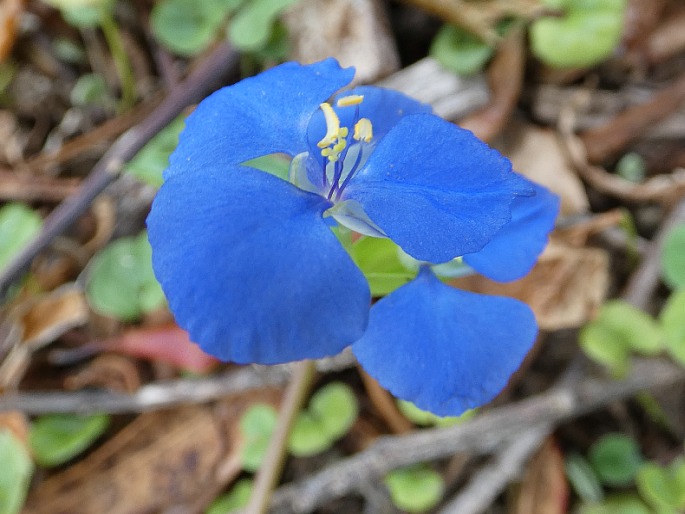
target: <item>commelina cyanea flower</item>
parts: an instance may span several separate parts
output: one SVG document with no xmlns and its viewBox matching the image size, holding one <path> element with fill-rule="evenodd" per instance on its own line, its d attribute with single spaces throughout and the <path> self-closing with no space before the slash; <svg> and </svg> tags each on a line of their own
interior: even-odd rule
<svg viewBox="0 0 685 514">
<path fill-rule="evenodd" d="M 530 308 L 516 300 L 461 291 L 441 283 L 428 266 L 461 257 L 475 271 L 502 282 L 526 275 L 545 245 L 559 207 L 557 197 L 511 170 L 510 162 L 468 132 L 432 114 L 431 108 L 399 93 L 369 86 L 338 92 L 352 81 L 354 70 L 329 59 L 309 66 L 289 62 L 220 90 L 204 100 L 188 118 L 147 222 L 153 253 L 153 266 L 177 321 L 207 353 L 232 362 L 270 364 L 335 355 L 349 345 L 362 366 L 392 393 L 438 415 L 455 415 L 491 400 L 504 386 L 529 349 L 538 331 Z M 330 227 L 338 223 L 362 234 L 389 238 L 423 264 L 416 278 L 372 305 L 368 283 Z M 244 164 L 254 158 L 277 153 L 292 157 L 288 181 Z"/>
</svg>

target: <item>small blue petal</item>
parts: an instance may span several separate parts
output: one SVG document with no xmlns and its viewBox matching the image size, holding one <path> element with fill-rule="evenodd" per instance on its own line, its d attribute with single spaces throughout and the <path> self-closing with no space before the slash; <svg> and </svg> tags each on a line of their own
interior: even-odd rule
<svg viewBox="0 0 685 514">
<path fill-rule="evenodd" d="M 378 141 L 394 127 L 402 117 L 412 114 L 432 113 L 432 107 L 396 91 L 373 86 L 360 86 L 337 94 L 331 103 L 340 120 L 340 125 L 347 127 L 352 131 L 355 121 L 357 106 L 336 107 L 336 100 L 343 97 L 354 95 L 361 95 L 365 98 L 358 106 L 358 118 L 368 118 L 372 124 L 374 141 Z M 310 150 L 314 155 L 319 155 L 320 149 L 316 146 L 326 133 L 326 125 L 322 111 L 319 109 L 311 119 L 308 131 Z"/>
<path fill-rule="evenodd" d="M 153 249 L 153 266 L 177 321 L 206 352 L 221 359 L 242 363 L 272 364 L 336 354 L 361 336 L 367 323 L 371 295 L 366 280 L 340 244 L 321 216 L 331 203 L 320 196 L 305 192 L 271 175 L 249 168 L 224 166 L 205 167 L 201 174 L 180 174 L 167 180 L 157 194 L 148 221 L 149 238 Z"/>
<path fill-rule="evenodd" d="M 340 198 L 357 200 L 371 220 L 407 253 L 419 260 L 436 263 L 445 262 L 455 257 L 481 250 L 511 218 L 510 206 L 515 196 L 533 194 L 528 182 L 512 171 L 508 160 L 479 140 L 470 132 L 432 115 L 417 114 L 404 117 L 380 142 L 364 166 L 352 179 Z"/>
<path fill-rule="evenodd" d="M 207 165 L 235 165 L 260 156 L 275 153 L 285 153 L 291 156 L 307 150 L 306 134 L 309 120 L 322 102 L 351 81 L 354 75 L 354 68 L 342 69 L 334 59 L 328 59 L 312 65 L 302 65 L 293 62 L 282 64 L 260 74 L 219 90 L 201 102 L 193 113 L 187 118 L 185 130 L 181 133 L 179 145 L 170 158 L 170 166 L 165 173 L 165 178 L 202 168 Z"/>
<path fill-rule="evenodd" d="M 522 278 L 531 270 L 547 243 L 549 233 L 552 229 L 559 210 L 559 197 L 543 187 L 530 181 L 536 193 L 533 197 L 516 197 L 512 204 L 512 219 L 493 238 L 483 249 L 476 253 L 464 255 L 464 260 L 468 265 L 480 273 L 491 279 L 504 282 Z"/>
<path fill-rule="evenodd" d="M 537 328 L 534 316 L 529 307 L 514 299 L 481 295 L 462 291 L 442 284 L 428 268 L 423 268 L 416 279 L 377 302 L 372 308 L 368 328 L 363 337 L 351 347 L 363 368 L 397 397 L 413 402 L 420 408 L 442 416 L 459 414 L 490 401 L 504 388 L 510 376 L 519 366 L 535 339 Z"/>
</svg>

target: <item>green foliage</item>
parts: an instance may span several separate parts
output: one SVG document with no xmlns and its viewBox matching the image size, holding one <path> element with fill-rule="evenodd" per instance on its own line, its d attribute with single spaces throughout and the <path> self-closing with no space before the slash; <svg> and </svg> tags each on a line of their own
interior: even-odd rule
<svg viewBox="0 0 685 514">
<path fill-rule="evenodd" d="M 635 352 L 645 355 L 653 355 L 659 353 L 663 348 L 663 334 L 661 328 L 652 317 L 626 302 L 619 300 L 614 300 L 603 305 L 597 318 L 587 325 L 580 333 L 580 344 L 588 356 L 610 368 L 615 375 L 622 376 L 628 371 L 630 353 Z"/>
<path fill-rule="evenodd" d="M 650 462 L 643 465 L 637 473 L 636 480 L 639 494 L 649 503 L 658 514 L 676 514 L 682 512 L 685 507 L 685 459 L 681 457 L 676 459 L 666 468 Z"/>
<path fill-rule="evenodd" d="M 423 512 L 437 505 L 440 501 L 444 493 L 444 483 L 440 474 L 424 466 L 414 466 L 393 471 L 386 476 L 384 481 L 390 493 L 392 501 L 398 508 L 410 513 L 418 513 Z"/>
<path fill-rule="evenodd" d="M 661 323 L 665 337 L 666 347 L 671 356 L 683 366 L 685 366 L 685 289 L 672 293 L 661 311 L 659 319 Z"/>
<path fill-rule="evenodd" d="M 267 449 L 272 434 L 276 426 L 278 416 L 276 410 L 269 405 L 263 404 L 255 404 L 246 411 L 241 418 L 239 424 L 239 429 L 244 441 L 241 453 L 241 461 L 244 469 L 248 471 L 254 472 L 258 470 L 261 464 Z"/>
<path fill-rule="evenodd" d="M 269 42 L 276 19 L 286 8 L 294 4 L 298 0 L 251 0 L 243 5 L 239 12 L 232 19 L 228 28 L 228 37 L 232 44 L 242 51 L 253 52 L 264 48 Z"/>
<path fill-rule="evenodd" d="M 24 445 L 8 429 L 1 429 L 0 434 L 0 463 L 2 463 L 2 472 L 0 472 L 0 514 L 18 514 L 23 506 L 33 470 L 33 463 Z"/>
<path fill-rule="evenodd" d="M 28 207 L 20 203 L 9 203 L 0 208 L 0 269 L 7 265 L 25 246 L 40 230 L 42 225 L 42 219 L 37 213 Z"/>
<path fill-rule="evenodd" d="M 358 416 L 358 405 L 356 397 L 350 387 L 340 382 L 334 382 L 326 385 L 318 390 L 311 398 L 308 409 L 300 412 L 295 421 L 289 438 L 288 445 L 289 450 L 293 455 L 301 457 L 314 455 L 331 447 L 334 442 L 347 433 Z"/>
<path fill-rule="evenodd" d="M 408 401 L 398 400 L 397 403 L 399 409 L 404 416 L 415 424 L 422 426 L 434 426 L 443 427 L 452 426 L 460 423 L 472 418 L 476 413 L 477 409 L 471 409 L 458 416 L 441 417 L 427 411 L 422 410 L 412 403 Z"/>
<path fill-rule="evenodd" d="M 102 19 L 103 13 L 112 12 L 115 4 L 115 0 L 43 0 L 48 4 L 60 10 L 64 19 L 69 23 L 75 27 L 82 28 L 93 28 L 99 26 Z"/>
<path fill-rule="evenodd" d="M 271 174 L 287 181 L 289 176 L 290 164 L 290 159 L 282 154 L 269 154 L 243 163 L 243 165 L 252 167 Z"/>
<path fill-rule="evenodd" d="M 103 77 L 97 74 L 82 74 L 79 78 L 72 89 L 70 96 L 70 100 L 73 105 L 78 106 L 98 105 L 107 107 L 111 104 L 111 100 L 108 95 L 107 86 Z"/>
<path fill-rule="evenodd" d="M 240 510 L 248 504 L 253 487 L 253 481 L 249 479 L 242 479 L 235 483 L 231 490 L 214 500 L 204 514 L 226 514 Z"/>
<path fill-rule="evenodd" d="M 39 417 L 32 425 L 29 434 L 29 441 L 34 457 L 39 464 L 45 467 L 57 466 L 68 461 L 86 449 L 107 430 L 110 420 L 109 416 L 105 414 L 99 414 L 84 416 L 73 414 L 56 414 Z"/>
<path fill-rule="evenodd" d="M 643 460 L 640 450 L 637 444 L 630 436 L 618 434 L 607 434 L 597 441 L 590 449 L 588 455 L 589 461 L 602 483 L 611 486 L 626 486 L 633 483 L 635 475 Z"/>
<path fill-rule="evenodd" d="M 664 244 L 662 256 L 662 274 L 665 281 L 671 288 L 676 289 L 685 287 L 685 224 L 680 224 L 670 231 Z"/>
<path fill-rule="evenodd" d="M 617 495 L 608 498 L 599 503 L 587 503 L 582 505 L 578 511 L 578 514 L 652 514 L 652 511 L 644 504 L 640 498 L 634 495 Z"/>
<path fill-rule="evenodd" d="M 540 59 L 550 66 L 561 68 L 583 67 L 595 65 L 609 56 L 620 40 L 627 0 L 549 0 L 545 3 L 556 9 L 560 9 L 564 12 L 562 17 L 549 16 L 540 18 L 533 22 L 530 32 L 532 51 Z"/>
<path fill-rule="evenodd" d="M 623 178 L 632 182 L 639 183 L 645 179 L 646 171 L 646 165 L 644 159 L 637 153 L 631 152 L 622 156 L 616 165 L 616 173 Z"/>
<path fill-rule="evenodd" d="M 604 497 L 604 493 L 598 477 L 589 462 L 582 456 L 576 453 L 571 453 L 566 457 L 564 466 L 566 475 L 572 487 L 578 496 L 586 502 L 600 502 Z"/>
<path fill-rule="evenodd" d="M 162 130 L 145 145 L 126 166 L 125 170 L 144 182 L 152 186 L 157 188 L 161 186 L 163 182 L 162 173 L 169 164 L 169 156 L 176 147 L 178 143 L 179 135 L 185 126 L 183 117 L 179 116 L 166 127 Z"/>
<path fill-rule="evenodd" d="M 389 239 L 363 236 L 348 247 L 351 257 L 367 278 L 373 296 L 379 297 L 384 296 L 413 279 L 417 271 L 405 265 L 401 258 L 401 249 Z"/>
<path fill-rule="evenodd" d="M 445 68 L 457 74 L 464 76 L 472 75 L 481 71 L 493 53 L 493 49 L 477 37 L 459 27 L 451 25 L 444 25 L 439 31 L 432 42 L 429 53 L 434 58 Z"/>
<path fill-rule="evenodd" d="M 128 321 L 137 319 L 141 314 L 155 310 L 165 303 L 164 294 L 153 273 L 151 261 L 151 249 L 145 231 L 136 237 L 122 238 L 111 243 L 93 258 L 86 288 L 86 296 L 92 308 L 99 313 L 122 320 Z"/>
</svg>

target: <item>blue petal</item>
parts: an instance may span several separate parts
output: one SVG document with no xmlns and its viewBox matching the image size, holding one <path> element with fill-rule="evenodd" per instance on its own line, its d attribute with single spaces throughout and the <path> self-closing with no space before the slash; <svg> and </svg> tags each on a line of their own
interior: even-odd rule
<svg viewBox="0 0 685 514">
<path fill-rule="evenodd" d="M 512 204 L 512 218 L 483 249 L 476 253 L 465 255 L 464 260 L 468 265 L 480 273 L 494 280 L 505 282 L 518 279 L 524 276 L 531 270 L 547 243 L 549 233 L 553 228 L 559 209 L 559 198 L 544 187 L 530 182 L 536 193 L 533 197 L 516 197 Z"/>
<path fill-rule="evenodd" d="M 442 284 L 427 268 L 423 268 L 416 280 L 396 290 L 373 306 L 367 331 L 361 339 L 352 346 L 352 350 L 365 370 L 378 380 L 380 384 L 399 398 L 413 402 L 420 408 L 442 416 L 456 415 L 490 401 L 504 388 L 510 376 L 519 366 L 534 341 L 537 331 L 535 319 L 529 307 L 514 299 L 481 295 L 458 290 Z"/>
<path fill-rule="evenodd" d="M 334 109 L 339 117 L 341 126 L 345 126 L 352 130 L 355 122 L 356 106 L 342 107 L 336 107 L 336 100 L 343 97 L 354 95 L 360 95 L 364 96 L 362 103 L 358 105 L 358 118 L 367 118 L 372 122 L 374 140 L 378 141 L 386 134 L 405 116 L 412 114 L 424 113 L 428 114 L 432 113 L 432 107 L 396 91 L 373 86 L 360 86 L 350 90 L 342 92 L 336 96 L 332 103 Z M 326 133 L 326 126 L 322 110 L 317 110 L 311 119 L 308 131 L 308 135 L 311 153 L 319 156 L 320 149 L 316 146 Z"/>
<path fill-rule="evenodd" d="M 354 68 L 342 69 L 333 58 L 315 64 L 304 66 L 294 62 L 286 63 L 217 91 L 200 103 L 195 111 L 188 117 L 177 148 L 170 158 L 170 166 L 165 173 L 166 178 L 208 165 L 224 165 L 239 164 L 251 159 L 273 153 L 284 153 L 293 156 L 307 149 L 306 132 L 310 117 L 333 93 L 350 82 L 354 75 Z"/>
<path fill-rule="evenodd" d="M 331 204 L 320 196 L 305 192 L 271 175 L 249 168 L 215 167 L 204 169 L 202 174 L 175 175 L 166 181 L 156 196 L 148 222 L 149 237 L 153 250 L 153 266 L 177 321 L 206 352 L 221 359 L 242 363 L 271 364 L 335 354 L 361 336 L 367 323 L 371 295 L 365 279 L 322 218 L 322 213 Z"/>
<path fill-rule="evenodd" d="M 380 141 L 363 168 L 352 179 L 340 198 L 357 200 L 372 221 L 406 252 L 419 260 L 436 263 L 445 262 L 455 257 L 481 250 L 510 219 L 510 206 L 515 196 L 533 194 L 528 182 L 512 171 L 508 160 L 479 140 L 470 132 L 432 115 L 417 114 L 405 117 Z"/>
</svg>

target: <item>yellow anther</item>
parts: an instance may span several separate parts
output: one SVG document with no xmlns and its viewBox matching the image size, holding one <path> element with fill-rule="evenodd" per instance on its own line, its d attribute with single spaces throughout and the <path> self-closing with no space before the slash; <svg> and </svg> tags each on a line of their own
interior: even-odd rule
<svg viewBox="0 0 685 514">
<path fill-rule="evenodd" d="M 347 145 L 347 143 L 345 139 L 341 139 L 334 145 L 332 149 L 334 153 L 338 154 L 342 152 L 345 148 Z"/>
<path fill-rule="evenodd" d="M 341 127 L 338 132 L 338 134 L 340 138 L 344 138 L 348 136 L 349 130 L 347 127 Z"/>
<path fill-rule="evenodd" d="M 348 95 L 350 96 L 343 97 L 337 100 L 337 107 L 345 107 L 349 106 L 358 105 L 362 103 L 364 96 L 362 95 Z"/>
<path fill-rule="evenodd" d="M 353 138 L 358 141 L 362 141 L 367 142 L 371 141 L 373 134 L 372 124 L 370 120 L 366 118 L 362 118 L 354 125 L 354 133 Z"/>
<path fill-rule="evenodd" d="M 324 148 L 334 143 L 337 138 L 338 138 L 340 130 L 340 123 L 338 117 L 330 104 L 326 103 L 321 103 L 320 107 L 324 114 L 327 130 L 326 136 L 317 143 L 318 148 Z"/>
<path fill-rule="evenodd" d="M 330 148 L 325 148 L 321 150 L 321 155 L 324 157 L 329 157 L 332 153 L 332 149 Z"/>
</svg>

